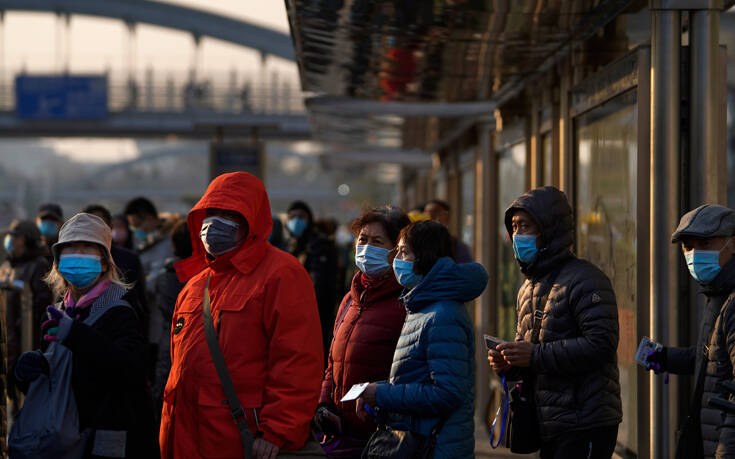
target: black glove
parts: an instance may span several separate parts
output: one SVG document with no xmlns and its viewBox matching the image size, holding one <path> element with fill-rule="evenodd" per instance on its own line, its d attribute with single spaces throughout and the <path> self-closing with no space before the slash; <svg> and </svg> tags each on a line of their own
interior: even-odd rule
<svg viewBox="0 0 735 459">
<path fill-rule="evenodd" d="M 333 411 L 336 411 L 333 406 L 322 404 L 318 408 L 313 419 L 313 421 L 318 431 L 329 437 L 342 433 L 341 418 Z"/>
<path fill-rule="evenodd" d="M 50 371 L 48 362 L 43 354 L 38 351 L 30 351 L 22 354 L 19 358 L 15 366 L 14 373 L 16 379 L 20 381 L 28 383 L 33 381 L 43 374 L 49 375 Z"/>
<path fill-rule="evenodd" d="M 646 359 L 648 369 L 652 370 L 656 374 L 664 372 L 667 367 L 667 347 L 663 347 L 657 351 L 653 351 L 647 354 Z"/>
</svg>

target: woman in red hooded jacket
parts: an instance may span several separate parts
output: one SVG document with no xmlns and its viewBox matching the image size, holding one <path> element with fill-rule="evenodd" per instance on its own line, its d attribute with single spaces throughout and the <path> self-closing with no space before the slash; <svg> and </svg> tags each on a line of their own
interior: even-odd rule
<svg viewBox="0 0 735 459">
<path fill-rule="evenodd" d="M 238 172 L 217 176 L 188 217 L 188 226 L 192 235 L 193 256 L 175 265 L 181 281 L 189 280 L 179 295 L 172 318 L 171 347 L 172 367 L 165 389 L 160 436 L 162 458 L 244 458 L 243 446 L 238 428 L 234 422 L 205 338 L 202 304 L 207 281 L 211 300 L 211 313 L 222 353 L 254 440 L 252 452 L 255 459 L 272 459 L 281 451 L 294 451 L 303 448 L 309 435 L 309 423 L 318 401 L 323 358 L 320 324 L 313 286 L 307 273 L 297 259 L 265 242 L 271 231 L 272 221 L 269 201 L 263 184 L 251 174 Z"/>
<path fill-rule="evenodd" d="M 315 425 L 324 435 L 322 446 L 329 458 L 357 458 L 377 426 L 372 422 L 359 419 L 355 413 L 355 402 L 339 402 L 353 385 L 364 382 L 386 380 L 389 375 L 394 352 L 405 318 L 405 307 L 397 300 L 403 289 L 396 279 L 391 266 L 399 233 L 410 221 L 406 214 L 393 207 L 374 208 L 353 221 L 352 230 L 357 237 L 355 262 L 360 270 L 353 279 L 351 289 L 345 296 L 338 311 L 327 367 L 324 376 L 318 410 L 314 418 Z"/>
</svg>

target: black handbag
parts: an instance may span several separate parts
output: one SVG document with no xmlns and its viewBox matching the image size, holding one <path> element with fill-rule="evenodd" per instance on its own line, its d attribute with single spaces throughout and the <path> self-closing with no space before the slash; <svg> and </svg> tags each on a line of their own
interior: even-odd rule
<svg viewBox="0 0 735 459">
<path fill-rule="evenodd" d="M 530 372 L 527 372 L 523 383 L 515 386 L 510 392 L 511 397 L 510 408 L 510 417 L 507 438 L 507 445 L 512 453 L 523 454 L 528 454 L 538 451 L 541 446 L 541 438 L 536 406 L 534 399 L 534 392 Z M 547 279 L 548 288 L 545 294 L 534 306 L 531 342 L 535 344 L 539 343 L 540 332 L 543 316 L 543 312 L 556 278 L 560 271 L 558 267 Z"/>
<path fill-rule="evenodd" d="M 531 390 L 529 385 L 520 384 L 512 388 L 510 392 L 510 417 L 508 425 L 507 440 L 507 445 L 512 453 L 521 454 L 529 454 L 538 451 L 541 445 L 541 440 L 538 420 L 536 410 L 536 406 L 533 400 L 533 390 Z"/>
<path fill-rule="evenodd" d="M 414 432 L 406 430 L 397 430 L 385 425 L 381 425 L 375 433 L 371 436 L 362 453 L 362 459 L 385 459 L 389 458 L 400 459 L 430 459 L 433 455 L 434 450 L 439 432 L 443 426 L 445 420 L 441 420 L 433 429 L 429 437 L 424 436 Z"/>
</svg>

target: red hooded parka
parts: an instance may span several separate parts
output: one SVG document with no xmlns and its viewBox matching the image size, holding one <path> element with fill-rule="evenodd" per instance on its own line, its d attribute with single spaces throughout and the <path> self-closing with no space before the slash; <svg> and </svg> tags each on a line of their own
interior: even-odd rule
<svg viewBox="0 0 735 459">
<path fill-rule="evenodd" d="M 202 302 L 206 280 L 211 275 L 210 290 L 213 319 L 223 354 L 241 404 L 245 410 L 252 432 L 261 431 L 263 438 L 284 450 L 297 450 L 305 444 L 319 395 L 323 363 L 320 323 L 314 291 L 309 275 L 295 258 L 267 243 L 272 224 L 269 201 L 263 184 L 252 175 L 242 172 L 221 175 L 213 180 L 202 198 L 188 215 L 188 222 L 193 244 L 193 256 L 177 264 L 176 268 L 182 282 L 189 279 L 178 298 L 172 320 L 171 371 L 165 388 L 160 437 L 162 458 L 226 458 L 243 457 L 240 435 L 234 423 L 208 348 L 203 327 Z M 239 247 L 212 260 L 207 257 L 199 233 L 208 207 L 236 211 L 248 221 L 249 234 Z"/>
</svg>

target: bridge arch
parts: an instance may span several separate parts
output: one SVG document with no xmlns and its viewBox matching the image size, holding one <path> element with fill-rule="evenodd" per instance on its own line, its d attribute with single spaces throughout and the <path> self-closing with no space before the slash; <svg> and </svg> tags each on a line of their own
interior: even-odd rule
<svg viewBox="0 0 735 459">
<path fill-rule="evenodd" d="M 277 31 L 245 21 L 187 7 L 150 0 L 0 0 L 0 11 L 18 11 L 47 12 L 73 15 L 78 14 L 119 19 L 128 23 L 142 23 L 191 32 L 196 38 L 206 36 L 260 51 L 263 55 L 270 55 L 292 61 L 294 57 L 292 41 L 288 34 Z"/>
</svg>

